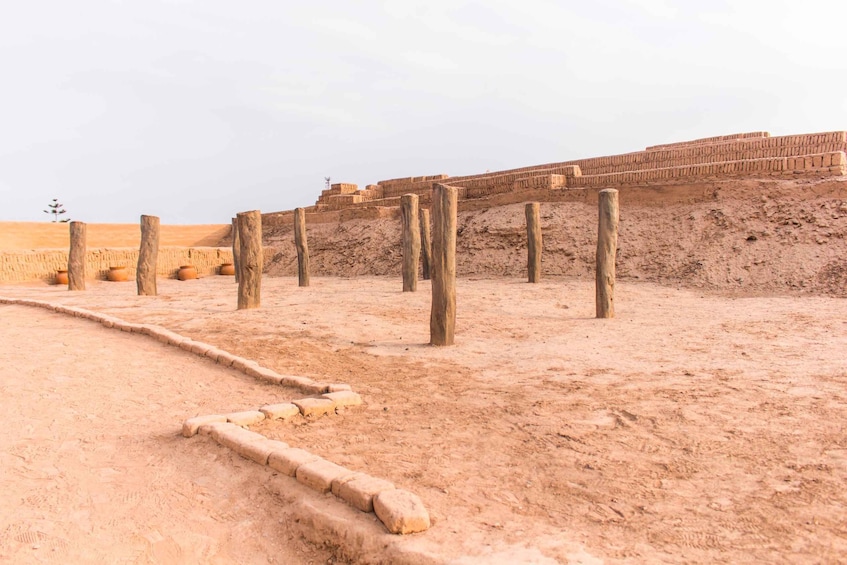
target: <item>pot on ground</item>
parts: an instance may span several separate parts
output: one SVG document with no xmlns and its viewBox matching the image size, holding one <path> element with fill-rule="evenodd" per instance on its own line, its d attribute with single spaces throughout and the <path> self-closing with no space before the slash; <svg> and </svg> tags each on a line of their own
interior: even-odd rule
<svg viewBox="0 0 847 565">
<path fill-rule="evenodd" d="M 114 282 L 124 282 L 128 280 L 128 269 L 124 266 L 110 266 L 107 275 L 107 280 Z"/>
<path fill-rule="evenodd" d="M 189 280 L 198 279 L 197 269 L 192 265 L 183 265 L 182 267 L 181 265 L 177 274 L 177 278 L 182 281 Z"/>
</svg>

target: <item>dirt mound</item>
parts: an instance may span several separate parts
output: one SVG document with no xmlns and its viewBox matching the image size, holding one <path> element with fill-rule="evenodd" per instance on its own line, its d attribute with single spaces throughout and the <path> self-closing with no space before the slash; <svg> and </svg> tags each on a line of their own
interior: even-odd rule
<svg viewBox="0 0 847 565">
<path fill-rule="evenodd" d="M 621 213 L 617 273 L 622 280 L 630 279 L 748 294 L 794 292 L 847 296 L 847 180 L 829 181 L 726 181 L 709 184 L 630 188 L 620 190 Z M 459 275 L 525 276 L 526 241 L 522 195 L 508 195 L 512 202 L 502 199 L 463 202 L 458 216 L 457 265 Z M 352 220 L 339 223 L 309 223 L 308 232 L 313 274 L 333 276 L 387 275 L 400 273 L 401 255 L 399 220 Z M 543 200 L 541 215 L 544 241 L 543 272 L 548 275 L 593 276 L 596 236 L 596 191 L 549 191 L 525 194 L 523 200 Z M 265 230 L 267 275 L 288 276 L 296 274 L 296 256 L 291 225 Z"/>
</svg>

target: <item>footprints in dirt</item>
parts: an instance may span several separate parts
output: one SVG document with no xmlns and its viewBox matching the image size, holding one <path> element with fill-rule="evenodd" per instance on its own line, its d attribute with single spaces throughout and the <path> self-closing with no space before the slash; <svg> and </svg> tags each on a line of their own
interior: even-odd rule
<svg viewBox="0 0 847 565">
<path fill-rule="evenodd" d="M 53 524 L 47 523 L 36 527 L 32 524 L 20 522 L 10 524 L 0 534 L 0 562 L 4 562 L 4 556 L 19 554 L 22 549 L 40 553 L 44 557 L 52 560 L 66 553 L 70 545 L 67 540 L 60 536 L 47 533 L 42 529 L 49 529 Z"/>
</svg>

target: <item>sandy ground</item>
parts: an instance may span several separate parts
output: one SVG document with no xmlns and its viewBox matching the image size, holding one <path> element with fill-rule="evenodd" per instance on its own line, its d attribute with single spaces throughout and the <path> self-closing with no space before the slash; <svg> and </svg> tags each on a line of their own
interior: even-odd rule
<svg viewBox="0 0 847 565">
<path fill-rule="evenodd" d="M 39 309 L 19 306 L 0 306 L 0 359 L 0 410 L 3 426 L 0 436 L 0 563 L 326 563 L 331 554 L 302 541 L 290 529 L 283 502 L 267 493 L 281 479 L 209 442 L 191 442 L 177 435 L 179 421 L 187 415 L 227 411 L 231 406 L 283 396 L 278 387 L 266 386 L 173 348 L 95 324 Z"/>
<path fill-rule="evenodd" d="M 37 298 L 93 309 L 132 321 L 154 323 L 248 357 L 280 372 L 352 384 L 368 406 L 311 422 L 263 423 L 254 429 L 307 448 L 339 464 L 385 478 L 420 495 L 434 516 L 434 528 L 412 539 L 447 559 L 475 555 L 491 562 L 543 561 L 576 562 L 838 562 L 847 552 L 847 389 L 847 301 L 838 297 L 738 297 L 671 288 L 644 282 L 618 281 L 616 319 L 594 320 L 593 284 L 584 278 L 551 279 L 534 286 L 513 278 L 459 280 L 457 345 L 433 349 L 428 343 L 429 285 L 421 281 L 418 293 L 402 293 L 400 280 L 384 278 L 314 278 L 311 288 L 299 289 L 294 278 L 264 278 L 262 309 L 235 312 L 235 284 L 223 276 L 192 281 L 160 281 L 159 297 L 136 297 L 134 283 L 93 283 L 83 293 L 37 285 L 0 287 L 0 295 Z M 258 518 L 285 505 L 264 489 L 256 467 L 213 446 L 175 438 L 180 419 L 198 413 L 254 408 L 274 391 L 199 360 L 183 359 L 203 370 L 176 370 L 169 354 L 157 365 L 158 343 L 20 307 L 2 307 L 2 357 L 17 359 L 23 370 L 4 369 L 2 410 L 12 424 L 0 433 L 4 454 L 2 496 L 17 508 L 3 523 L 2 551 L 31 556 L 59 547 L 53 538 L 80 552 L 82 539 L 93 551 L 114 552 L 116 540 L 133 540 L 134 559 L 170 538 L 195 550 L 213 548 L 234 561 L 296 550 L 299 540 L 287 541 L 285 523 Z M 93 388 L 90 380 L 112 374 L 119 361 L 126 370 Z M 23 320 L 46 326 L 35 341 Z M 108 482 L 93 494 L 82 494 L 102 477 Z M 45 515 L 58 513 L 74 520 L 52 521 Z M 195 535 L 207 536 L 197 545 L 184 541 Z M 77 362 L 88 378 L 67 369 Z M 146 504 L 141 492 L 158 493 Z"/>
</svg>

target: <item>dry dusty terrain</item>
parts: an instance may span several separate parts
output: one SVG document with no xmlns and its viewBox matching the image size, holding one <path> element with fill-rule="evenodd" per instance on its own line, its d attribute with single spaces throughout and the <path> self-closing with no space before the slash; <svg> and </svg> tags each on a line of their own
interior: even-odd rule
<svg viewBox="0 0 847 565">
<path fill-rule="evenodd" d="M 687 185 L 625 187 L 620 189 L 620 224 L 616 272 L 620 278 L 721 291 L 742 296 L 757 294 L 808 293 L 847 297 L 847 179 L 792 181 L 721 181 Z M 545 274 L 589 278 L 594 276 L 597 229 L 597 191 L 582 190 L 542 191 L 510 194 L 459 203 L 456 268 L 460 276 L 526 276 L 526 254 L 525 201 L 541 200 L 541 224 L 543 235 L 543 269 Z M 325 276 L 392 275 L 401 271 L 400 221 L 396 218 L 307 224 L 312 273 Z M 266 271 L 271 275 L 296 276 L 296 252 L 293 242 L 293 229 L 290 223 L 265 229 Z"/>
<path fill-rule="evenodd" d="M 280 480 L 212 443 L 189 442 L 178 435 L 178 422 L 188 414 L 226 411 L 233 405 L 285 397 L 279 387 L 268 386 L 162 344 L 64 315 L 22 306 L 0 306 L 0 359 L 0 409 L 3 425 L 0 435 L 0 563 L 326 563 L 330 553 L 300 540 L 283 498 L 269 495 Z"/>
<path fill-rule="evenodd" d="M 263 423 L 253 428 L 351 468 L 383 477 L 421 496 L 435 518 L 432 529 L 407 541 L 446 560 L 474 556 L 486 562 L 838 562 L 847 552 L 847 361 L 847 302 L 843 298 L 804 296 L 731 296 L 628 280 L 618 282 L 616 319 L 594 320 L 593 283 L 588 277 L 552 278 L 533 286 L 515 278 L 459 279 L 457 345 L 447 348 L 428 347 L 429 284 L 421 282 L 417 293 L 402 293 L 399 278 L 314 278 L 311 288 L 300 289 L 292 277 L 264 278 L 262 309 L 236 312 L 232 278 L 212 277 L 192 282 L 160 281 L 159 297 L 136 297 L 134 283 L 93 283 L 81 294 L 42 285 L 1 287 L 0 295 L 37 298 L 102 311 L 130 321 L 154 323 L 255 360 L 279 372 L 351 384 L 368 405 L 311 422 Z M 11 422 L 0 435 L 4 449 L 2 498 L 15 504 L 15 516 L 2 518 L 3 552 L 19 551 L 8 539 L 36 543 L 52 531 L 40 511 L 64 516 L 66 544 L 85 542 L 106 552 L 116 539 L 134 539 L 138 552 L 172 536 L 189 556 L 217 542 L 225 555 L 257 561 L 276 551 L 275 542 L 294 552 L 300 543 L 275 516 L 286 509 L 278 489 L 263 488 L 270 477 L 211 443 L 175 438 L 181 419 L 201 413 L 250 409 L 274 398 L 275 391 L 201 360 L 185 359 L 193 368 L 175 368 L 151 355 L 163 348 L 142 336 L 119 334 L 79 320 L 52 322 L 56 315 L 19 307 L 1 307 L 0 356 L 20 360 L 22 371 L 4 367 L 2 411 Z M 113 364 L 79 373 L 65 369 L 71 362 L 86 364 L 92 356 L 111 358 Z M 33 341 L 20 325 L 29 318 L 51 328 Z M 153 495 L 135 524 L 133 508 L 149 488 Z M 78 496 L 102 477 L 108 481 L 102 492 Z M 135 497 L 126 497 L 116 483 L 134 481 Z M 190 528 L 195 520 L 204 539 L 194 544 Z M 42 493 L 50 493 L 49 507 L 38 511 Z M 101 523 L 105 511 L 121 518 Z M 125 369 L 114 377 L 118 357 Z M 209 498 L 199 503 L 195 488 Z"/>
</svg>

